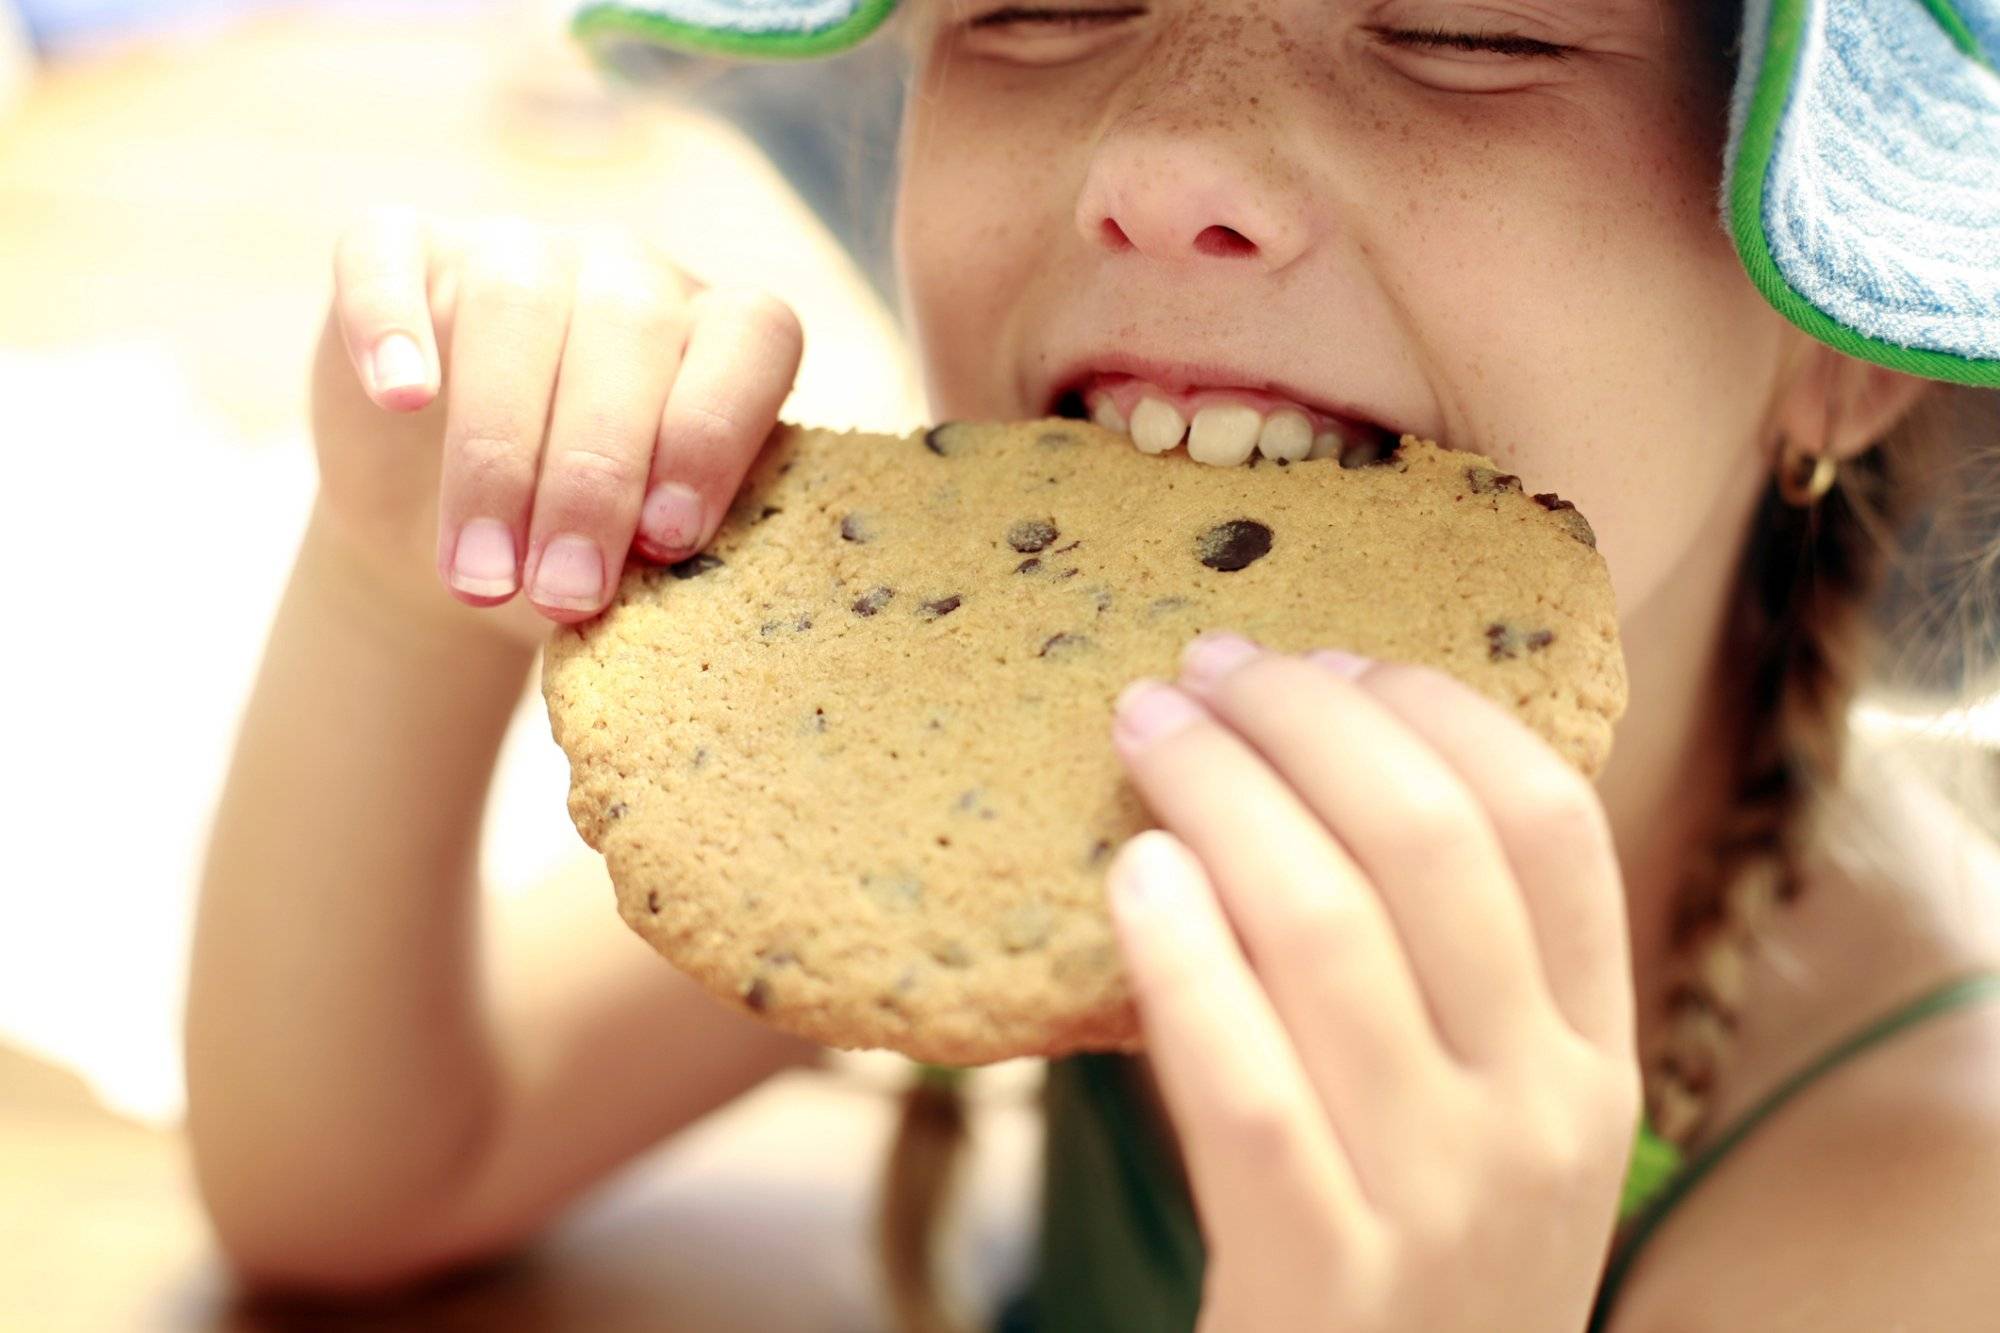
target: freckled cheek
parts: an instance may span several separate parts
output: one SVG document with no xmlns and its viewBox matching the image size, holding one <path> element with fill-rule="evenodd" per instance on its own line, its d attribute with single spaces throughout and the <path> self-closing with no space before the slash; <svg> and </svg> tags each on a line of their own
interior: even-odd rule
<svg viewBox="0 0 2000 1333">
<path fill-rule="evenodd" d="M 1051 246 L 1063 243 L 1076 199 L 1045 160 L 1025 150 L 1047 134 L 1039 126 L 1000 122 L 988 108 L 945 102 L 928 107 L 906 146 L 898 203 L 896 237 L 934 412 L 946 415 L 993 414 L 1012 406 L 1013 384 L 1005 377 L 1008 358 L 996 355 L 1022 319 L 1031 318 L 1047 276 Z"/>
<path fill-rule="evenodd" d="M 1423 342 L 1471 445 L 1574 499 L 1592 519 L 1624 606 L 1643 603 L 1683 560 L 1738 468 L 1754 433 L 1773 355 L 1774 320 L 1744 276 L 1713 217 L 1711 185 L 1691 147 L 1635 124 L 1572 130 L 1563 137 L 1495 124 L 1455 135 L 1405 135 L 1368 184 L 1385 206 L 1357 214 L 1372 262 Z"/>
<path fill-rule="evenodd" d="M 1445 121 L 1411 136 L 1378 160 L 1398 166 L 1374 181 L 1389 206 L 1363 215 L 1371 252 L 1391 274 L 1402 301 L 1460 365 L 1476 359 L 1500 379 L 1552 388 L 1582 372 L 1601 379 L 1668 369 L 1667 378 L 1701 363 L 1740 359 L 1765 341 L 1758 303 L 1713 215 L 1711 171 L 1699 156 L 1701 146 L 1639 122 L 1636 107 L 1631 123 L 1521 125 L 1495 120 L 1444 133 Z"/>
</svg>

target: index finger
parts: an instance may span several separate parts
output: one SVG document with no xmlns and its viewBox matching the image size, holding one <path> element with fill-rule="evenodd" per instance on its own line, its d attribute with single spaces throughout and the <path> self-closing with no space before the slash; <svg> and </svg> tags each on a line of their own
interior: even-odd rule
<svg viewBox="0 0 2000 1333">
<path fill-rule="evenodd" d="M 1162 1096 L 1182 1141 L 1193 1191 L 1209 1237 L 1268 1237 L 1274 1244 L 1241 1262 L 1324 1273 L 1348 1245 L 1367 1233 L 1376 1212 L 1336 1126 L 1327 1116 L 1278 1013 L 1238 945 L 1200 859 L 1173 835 L 1149 828 L 1122 846 L 1108 874 L 1113 921 L 1133 983 L 1133 994 Z"/>
<path fill-rule="evenodd" d="M 362 385 L 376 404 L 393 411 L 411 411 L 427 404 L 437 392 L 439 360 L 429 294 L 431 235 L 423 216 L 406 208 L 377 208 L 347 227 L 336 243 L 334 260 L 335 302 L 346 351 Z"/>
</svg>

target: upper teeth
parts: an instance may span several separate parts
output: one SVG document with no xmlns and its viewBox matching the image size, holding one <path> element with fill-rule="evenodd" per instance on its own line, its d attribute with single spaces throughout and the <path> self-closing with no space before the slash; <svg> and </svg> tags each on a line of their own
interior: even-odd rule
<svg viewBox="0 0 2000 1333">
<path fill-rule="evenodd" d="M 1275 460 L 1299 461 L 1308 457 L 1315 442 L 1311 422 L 1303 413 L 1288 409 L 1280 409 L 1264 419 L 1257 440 L 1257 448 L 1267 458 Z"/>
<path fill-rule="evenodd" d="M 1195 414 L 1188 436 L 1188 454 L 1199 461 L 1220 466 L 1234 466 L 1243 463 L 1255 449 L 1263 422 L 1262 415 L 1254 409 L 1240 404 L 1213 404 L 1199 409 Z"/>
<path fill-rule="evenodd" d="M 1219 466 L 1241 465 L 1255 452 L 1275 462 L 1341 457 L 1344 450 L 1365 444 L 1359 431 L 1350 439 L 1344 430 L 1326 426 L 1316 432 L 1311 417 L 1297 408 L 1283 407 L 1266 414 L 1245 403 L 1212 403 L 1196 410 L 1191 424 L 1174 404 L 1150 392 L 1141 396 L 1128 422 L 1108 392 L 1091 395 L 1091 418 L 1102 428 L 1128 434 L 1140 451 L 1149 454 L 1166 453 L 1186 439 L 1189 455 L 1197 461 Z"/>
<path fill-rule="evenodd" d="M 1128 430 L 1126 420 L 1111 397 L 1107 394 L 1098 396 L 1093 412 L 1093 419 L 1101 428 L 1118 433 L 1124 433 Z"/>
<path fill-rule="evenodd" d="M 1143 453 L 1156 454 L 1170 450 L 1180 443 L 1186 428 L 1185 420 L 1174 406 L 1158 398 L 1146 397 L 1138 403 L 1131 417 L 1130 431 L 1135 444 Z"/>
</svg>

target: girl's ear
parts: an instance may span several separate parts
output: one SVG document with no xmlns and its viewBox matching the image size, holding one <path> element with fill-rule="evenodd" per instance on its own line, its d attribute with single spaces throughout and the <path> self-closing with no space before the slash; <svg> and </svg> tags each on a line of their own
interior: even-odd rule
<svg viewBox="0 0 2000 1333">
<path fill-rule="evenodd" d="M 1839 463 L 1854 458 L 1882 440 L 1932 388 L 1934 381 L 1849 356 L 1815 340 L 1806 339 L 1803 354 L 1795 358 L 1794 373 L 1782 392 L 1774 419 L 1779 439 L 1805 454 L 1828 454 Z"/>
</svg>

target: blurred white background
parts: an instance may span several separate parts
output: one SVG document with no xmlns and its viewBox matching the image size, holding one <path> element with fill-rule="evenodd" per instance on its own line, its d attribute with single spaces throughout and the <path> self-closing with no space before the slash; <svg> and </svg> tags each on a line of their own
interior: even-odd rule
<svg viewBox="0 0 2000 1333">
<path fill-rule="evenodd" d="M 545 0 L 413 4 L 0 2 L 0 555 L 11 612 L 0 657 L 6 707 L 0 730 L 0 1105 L 47 1082 L 9 1052 L 76 1073 L 125 1122 L 170 1129 L 183 1109 L 178 1037 L 194 894 L 207 828 L 243 705 L 316 483 L 306 419 L 307 367 L 329 301 L 334 238 L 355 210 L 388 201 L 446 213 L 617 220 L 650 233 L 703 279 L 764 284 L 794 305 L 807 331 L 804 365 L 784 416 L 825 424 L 901 431 L 923 420 L 921 398 L 890 313 L 868 280 L 749 138 L 716 118 L 610 87 L 565 35 L 568 5 Z M 677 1273 L 676 1315 L 687 1327 L 862 1328 L 873 1300 L 868 1207 L 900 1063 L 883 1056 L 780 1079 L 673 1144 L 661 1170 L 626 1178 L 586 1225 L 592 1254 L 613 1256 L 635 1210 L 702 1245 L 630 1256 L 654 1279 Z M 78 1202 L 98 1240 L 0 1208 L 0 1327 L 137 1328 L 133 1293 L 105 1296 L 48 1274 L 185 1270 L 204 1244 L 171 1138 L 114 1179 L 110 1137 L 64 1140 L 30 1109 L 24 1129 L 0 1118 L 0 1162 L 47 1164 L 22 1198 Z M 565 763 L 532 690 L 518 710 L 495 787 L 485 852 L 491 892 L 513 895 L 588 851 L 567 821 Z M 1033 1188 L 1031 1116 L 1016 1094 L 983 1118 L 960 1259 L 986 1300 L 1023 1259 L 1016 1227 Z M 121 1233 L 107 1210 L 139 1198 L 138 1181 L 165 1181 L 174 1212 L 135 1211 Z M 64 1298 L 24 1321 L 9 1274 L 38 1274 Z M 789 1284 L 769 1281 L 771 1231 L 790 1234 Z"/>
<path fill-rule="evenodd" d="M 649 230 L 706 280 L 761 282 L 795 305 L 807 330 L 806 354 L 788 418 L 899 430 L 921 419 L 920 403 L 888 313 L 809 212 L 743 137 L 713 121 L 615 102 L 563 33 L 564 6 L 537 3 L 368 7 L 405 30 L 408 46 L 384 62 L 380 23 L 317 38 L 311 67 L 274 26 L 270 48 L 288 59 L 199 99 L 208 40 L 245 20 L 209 12 L 190 25 L 93 40 L 97 60 L 132 60 L 138 78 L 168 85 L 121 108 L 16 99 L 0 193 L 0 387 L 11 444 L 0 555 L 15 574 L 16 619 L 9 649 L 8 862 L 0 875 L 0 1035 L 79 1069 L 118 1110 L 165 1123 L 181 1106 L 176 1043 L 193 883 L 229 745 L 316 483 L 304 413 L 307 364 L 329 296 L 332 241 L 351 209 L 391 200 L 448 213 L 501 211 L 557 220 L 612 214 Z M 537 698 L 526 697 L 507 746 L 490 823 L 486 860 L 496 893 L 521 888 L 583 849 L 564 813 L 567 770 Z M 396 126 L 396 109 L 457 121 Z M 428 88 L 394 87 L 393 71 L 420 72 Z M 451 9 L 480 11 L 476 26 L 449 20 Z M 203 120 L 243 120 L 217 136 Z"/>
</svg>

